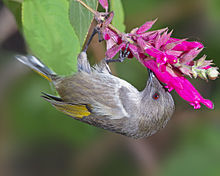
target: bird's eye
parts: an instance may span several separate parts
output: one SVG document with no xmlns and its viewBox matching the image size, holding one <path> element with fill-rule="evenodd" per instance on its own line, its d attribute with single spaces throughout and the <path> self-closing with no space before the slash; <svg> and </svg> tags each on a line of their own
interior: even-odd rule
<svg viewBox="0 0 220 176">
<path fill-rule="evenodd" d="M 155 92 L 152 97 L 154 100 L 160 99 L 159 98 L 160 96 L 158 92 Z"/>
</svg>

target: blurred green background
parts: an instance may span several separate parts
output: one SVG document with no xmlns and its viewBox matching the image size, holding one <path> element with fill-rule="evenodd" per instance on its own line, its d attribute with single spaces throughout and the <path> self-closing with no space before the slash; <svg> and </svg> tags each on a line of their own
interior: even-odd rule
<svg viewBox="0 0 220 176">
<path fill-rule="evenodd" d="M 13 57 L 16 53 L 23 54 L 27 52 L 24 40 L 18 31 L 13 17 L 0 0 L 0 176 L 68 176 L 72 175 L 87 176 L 111 175 L 120 176 L 124 175 L 131 176 L 208 176 L 220 176 L 220 78 L 214 81 L 190 80 L 205 98 L 211 99 L 215 105 L 215 110 L 210 110 L 203 106 L 200 110 L 195 110 L 186 102 L 179 98 L 177 94 L 173 92 L 176 104 L 176 111 L 166 128 L 147 139 L 135 140 L 105 131 L 79 122 L 57 111 L 40 97 L 42 91 L 51 93 L 53 90 L 46 80 L 16 61 Z M 201 54 L 207 54 L 209 59 L 213 59 L 215 64 L 220 66 L 220 0 L 214 0 L 127 0 L 123 1 L 125 11 L 127 31 L 147 21 L 159 17 L 154 29 L 165 27 L 174 28 L 173 36 L 179 38 L 187 38 L 201 42 L 206 46 Z M 140 90 L 144 88 L 147 78 L 147 71 L 135 60 L 126 60 L 124 64 L 119 63 L 111 65 L 114 74 L 130 82 Z M 104 46 L 95 39 L 89 49 L 92 62 L 96 59 L 104 58 Z"/>
</svg>

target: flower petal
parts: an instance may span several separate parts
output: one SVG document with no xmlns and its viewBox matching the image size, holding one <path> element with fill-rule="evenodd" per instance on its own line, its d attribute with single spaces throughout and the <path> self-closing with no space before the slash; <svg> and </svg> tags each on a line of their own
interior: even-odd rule
<svg viewBox="0 0 220 176">
<path fill-rule="evenodd" d="M 135 45 L 131 44 L 129 44 L 129 47 L 128 47 L 134 57 L 136 57 L 140 62 L 142 57 L 140 50 L 139 52 L 139 48 Z"/>
<path fill-rule="evenodd" d="M 188 52 L 189 51 L 192 49 L 197 48 L 202 49 L 200 48 L 204 48 L 204 46 L 199 42 L 192 42 L 188 41 L 184 41 L 174 47 L 173 49 L 175 50 Z M 171 38 L 174 40 L 178 41 L 181 39 Z"/>
<path fill-rule="evenodd" d="M 99 0 L 99 2 L 101 5 L 106 11 L 107 13 L 108 9 L 108 0 Z"/>
<path fill-rule="evenodd" d="M 149 43 L 145 41 L 142 37 L 138 37 L 137 40 L 137 42 L 141 49 L 144 51 L 149 48 L 151 47 Z"/>
<path fill-rule="evenodd" d="M 107 46 L 107 50 L 109 49 L 114 45 L 119 43 L 119 39 L 120 37 L 115 32 L 108 28 L 105 28 L 104 32 L 103 30 L 103 37 L 105 41 L 106 39 Z"/>
<path fill-rule="evenodd" d="M 108 26 L 111 22 L 114 16 L 114 12 L 110 12 L 109 15 L 109 17 L 105 20 L 104 25 L 104 26 L 108 27 Z"/>
<path fill-rule="evenodd" d="M 161 44 L 161 45 L 165 45 L 169 39 L 173 31 L 172 31 L 168 33 L 167 32 L 166 30 L 161 36 L 160 40 Z"/>
<path fill-rule="evenodd" d="M 165 28 L 161 29 L 153 31 L 146 32 L 139 35 L 141 37 L 142 37 L 147 40 L 147 37 L 149 37 L 148 41 L 149 40 L 153 40 L 151 39 L 154 38 L 158 35 L 159 35 L 167 30 L 168 30 L 168 28 Z"/>
<path fill-rule="evenodd" d="M 178 60 L 175 56 L 171 55 L 166 55 L 166 56 L 168 60 L 166 61 L 172 65 L 177 63 L 178 61 Z"/>
<path fill-rule="evenodd" d="M 124 43 L 122 43 L 119 45 L 116 44 L 111 47 L 111 48 L 106 51 L 106 55 L 107 59 L 112 59 L 122 48 L 126 46 L 126 44 Z"/>
<path fill-rule="evenodd" d="M 168 50 L 167 49 L 166 54 L 176 56 L 174 57 L 179 57 L 183 52 L 182 51 Z"/>
<path fill-rule="evenodd" d="M 189 63 L 201 52 L 203 48 L 197 49 L 199 48 L 194 48 L 190 50 L 187 52 L 187 53 L 182 56 L 181 55 L 180 62 L 181 64 L 185 64 Z"/>
<path fill-rule="evenodd" d="M 170 38 L 167 43 L 164 47 L 165 50 L 172 50 L 176 45 L 181 43 L 187 39 L 180 39 L 176 41 L 177 40 L 173 40 L 173 38 Z M 177 50 L 180 51 L 182 50 Z"/>
<path fill-rule="evenodd" d="M 152 21 L 148 21 L 139 28 L 136 33 L 139 34 L 143 33 L 150 29 L 152 26 L 157 20 L 158 19 L 156 19 Z"/>
<path fill-rule="evenodd" d="M 165 56 L 163 52 L 155 48 L 151 47 L 152 48 L 147 48 L 145 51 L 147 54 L 153 57 L 157 60 L 159 64 L 164 64 L 165 62 L 164 57 L 165 59 Z"/>
</svg>

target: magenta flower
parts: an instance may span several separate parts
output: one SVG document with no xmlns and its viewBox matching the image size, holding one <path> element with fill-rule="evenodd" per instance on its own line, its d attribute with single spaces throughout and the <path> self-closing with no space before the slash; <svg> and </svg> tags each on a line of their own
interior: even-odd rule
<svg viewBox="0 0 220 176">
<path fill-rule="evenodd" d="M 191 61 L 200 53 L 203 48 L 202 44 L 198 42 L 189 42 L 184 40 L 186 39 L 181 39 L 183 40 L 172 38 L 170 37 L 172 32 L 168 33 L 167 34 L 167 30 L 161 34 L 157 35 L 154 39 L 148 42 L 147 42 L 140 44 L 140 41 L 139 43 L 140 47 L 142 47 L 145 51 L 145 53 L 152 57 L 156 59 L 156 61 L 159 65 L 159 68 L 164 72 L 167 64 L 174 65 L 177 67 L 179 66 L 179 70 L 183 72 L 183 74 L 185 74 L 191 76 L 190 73 L 190 67 L 187 71 L 187 66 L 184 70 L 180 67 L 185 64 L 185 65 L 190 66 Z"/>
<path fill-rule="evenodd" d="M 121 49 L 124 50 L 126 46 L 127 44 L 128 46 L 128 51 L 130 51 L 130 55 L 127 57 L 130 58 L 136 57 L 140 62 L 140 55 L 144 54 L 144 53 L 141 48 L 137 46 L 137 40 L 141 39 L 143 37 L 141 36 L 147 37 L 157 34 L 159 34 L 163 31 L 161 30 L 155 31 L 146 33 L 147 29 L 148 31 L 156 21 L 156 20 L 152 21 L 147 22 L 139 28 L 136 28 L 131 31 L 131 33 L 126 34 L 122 34 L 120 35 L 115 33 L 110 29 L 108 28 L 105 30 L 109 31 L 109 30 L 113 32 L 109 35 L 109 36 L 106 41 L 107 43 L 107 50 L 106 55 L 107 59 L 112 59 Z M 109 39 L 110 41 L 110 42 L 108 41 Z"/>
<path fill-rule="evenodd" d="M 173 89 L 175 89 L 178 94 L 185 100 L 191 103 L 189 104 L 193 106 L 194 106 L 195 109 L 199 109 L 201 107 L 200 102 L 209 108 L 213 109 L 214 107 L 213 103 L 209 100 L 208 99 L 204 99 L 199 93 L 192 85 L 184 76 L 177 76 L 179 75 L 174 76 L 172 75 L 168 72 L 161 72 L 158 68 L 157 64 L 155 60 L 143 60 L 143 64 L 148 68 L 152 70 L 155 74 L 158 79 L 162 82 L 166 84 L 167 84 L 167 89 L 168 87 L 170 92 Z"/>
<path fill-rule="evenodd" d="M 199 93 L 192 85 L 184 76 L 185 75 L 196 78 L 199 77 L 203 79 L 207 79 L 207 75 L 211 79 L 216 79 L 219 74 L 216 67 L 211 67 L 213 61 L 205 60 L 206 56 L 201 57 L 199 60 L 195 61 L 194 60 L 204 47 L 201 43 L 195 41 L 193 42 L 186 41 L 186 39 L 179 39 L 171 37 L 172 31 L 169 33 L 167 28 L 153 31 L 148 31 L 156 21 L 149 21 L 142 25 L 141 27 L 133 29 L 131 32 L 126 34 L 122 33 L 118 34 L 113 30 L 107 27 L 103 31 L 103 37 L 106 41 L 107 45 L 107 49 L 106 54 L 107 59 L 112 59 L 120 50 L 124 50 L 127 45 L 127 49 L 130 53 L 129 58 L 135 57 L 144 65 L 148 68 L 152 70 L 160 81 L 166 84 L 169 91 L 175 90 L 182 98 L 190 103 L 196 109 L 201 107 L 200 102 L 209 108 L 213 109 L 214 105 L 211 101 L 203 98 Z M 109 25 L 113 17 L 108 21 Z"/>
</svg>

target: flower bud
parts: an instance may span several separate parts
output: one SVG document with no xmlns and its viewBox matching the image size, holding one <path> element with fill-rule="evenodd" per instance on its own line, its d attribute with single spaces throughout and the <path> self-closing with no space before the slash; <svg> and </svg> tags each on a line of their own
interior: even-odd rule
<svg viewBox="0 0 220 176">
<path fill-rule="evenodd" d="M 202 69 L 197 71 L 198 75 L 201 79 L 207 80 L 206 72 L 207 71 Z"/>
<path fill-rule="evenodd" d="M 214 80 L 218 77 L 219 73 L 217 70 L 219 68 L 215 67 L 211 67 L 213 68 L 209 68 L 207 71 L 207 74 L 209 78 L 209 79 Z"/>
<path fill-rule="evenodd" d="M 192 74 L 194 78 L 197 78 L 198 75 L 195 69 L 194 68 L 193 66 L 192 68 Z"/>
</svg>

